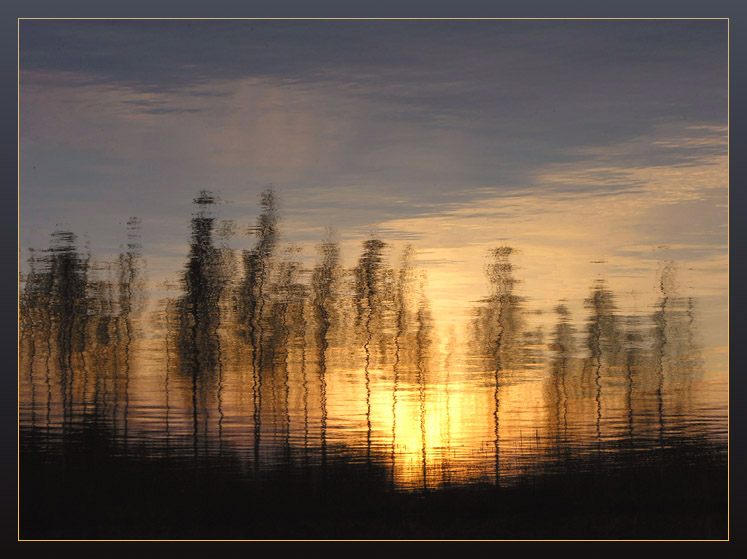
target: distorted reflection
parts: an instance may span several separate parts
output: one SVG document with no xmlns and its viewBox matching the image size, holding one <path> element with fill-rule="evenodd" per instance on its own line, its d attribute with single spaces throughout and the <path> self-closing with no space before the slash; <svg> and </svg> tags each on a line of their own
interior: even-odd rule
<svg viewBox="0 0 747 559">
<path fill-rule="evenodd" d="M 570 299 L 560 299 L 549 311 L 533 307 L 532 293 L 518 293 L 521 275 L 514 263 L 517 248 L 497 245 L 485 257 L 486 294 L 463 301 L 470 318 L 463 328 L 441 328 L 428 296 L 428 279 L 413 244 L 398 248 L 374 234 L 362 242 L 355 266 L 344 268 L 336 232 L 330 228 L 318 245 L 315 263 L 305 263 L 299 246 L 282 241 L 281 209 L 276 192 L 270 187 L 260 194 L 259 217 L 247 232 L 254 246 L 244 249 L 230 248 L 239 226 L 218 220 L 221 198 L 204 189 L 194 199 L 186 261 L 169 297 L 148 298 L 137 218 L 128 221 L 120 254 L 108 261 L 95 259 L 71 231 L 56 230 L 47 249 L 31 251 L 20 294 L 20 424 L 23 444 L 42 453 L 81 432 L 118 453 L 128 454 L 134 446 L 151 457 L 176 456 L 207 461 L 229 455 L 254 473 L 292 466 L 326 469 L 331 457 L 343 456 L 375 471 L 386 471 L 392 488 L 420 490 L 483 480 L 502 486 L 533 472 L 560 469 L 572 458 L 587 457 L 592 463 L 617 452 L 672 447 L 696 440 L 724 440 L 724 416 L 700 397 L 706 379 L 695 320 L 697 300 L 679 295 L 677 263 L 665 260 L 651 286 L 657 293 L 655 304 L 635 309 L 623 294 L 613 292 L 604 277 L 591 278 L 583 316 L 573 316 Z"/>
</svg>

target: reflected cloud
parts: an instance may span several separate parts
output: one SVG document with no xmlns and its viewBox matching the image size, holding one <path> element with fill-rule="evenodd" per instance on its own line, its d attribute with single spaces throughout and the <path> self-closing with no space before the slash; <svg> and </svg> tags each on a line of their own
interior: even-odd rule
<svg viewBox="0 0 747 559">
<path fill-rule="evenodd" d="M 390 489 L 430 492 L 440 487 L 482 483 L 505 487 L 536 475 L 648 452 L 723 445 L 727 433 L 728 359 L 728 145 L 724 22 L 518 22 L 247 22 L 25 22 L 21 23 L 19 398 L 21 438 L 40 456 L 89 436 L 105 456 L 165 457 L 209 467 L 227 464 L 254 480 L 287 471 L 329 488 L 344 462 Z"/>
</svg>

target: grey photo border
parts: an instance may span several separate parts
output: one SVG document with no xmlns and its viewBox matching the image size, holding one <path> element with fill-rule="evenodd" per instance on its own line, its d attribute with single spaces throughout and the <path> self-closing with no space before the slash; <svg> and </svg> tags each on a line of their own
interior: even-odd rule
<svg viewBox="0 0 747 559">
<path fill-rule="evenodd" d="M 62 3 L 51 0 L 7 0 L 0 9 L 4 31 L 0 36 L 2 41 L 3 101 L 1 105 L 6 141 L 10 143 L 11 117 L 18 123 L 18 93 L 17 86 L 19 18 L 322 18 L 326 19 L 347 18 L 376 19 L 403 18 L 421 19 L 428 18 L 503 18 L 616 19 L 729 18 L 729 98 L 744 99 L 746 73 L 741 68 L 747 46 L 747 4 L 734 0 L 662 0 L 655 2 L 636 0 L 620 3 L 579 0 L 560 3 L 549 0 L 517 1 L 497 3 L 486 0 L 445 1 L 441 0 L 401 2 L 386 0 L 374 2 L 356 2 L 340 0 L 305 2 L 299 0 L 242 2 L 238 0 L 215 0 L 209 3 L 195 0 L 104 2 L 93 0 L 73 0 Z M 17 508 L 10 504 L 17 501 L 17 380 L 8 373 L 3 375 L 0 387 L 0 437 L 4 470 L 2 493 L 8 518 L 2 525 L 9 532 L 4 541 L 18 540 Z M 747 484 L 731 475 L 731 471 L 744 472 L 747 464 L 743 435 L 747 424 L 747 413 L 741 403 L 741 395 L 747 395 L 747 381 L 742 374 L 730 375 L 730 395 L 734 393 L 737 405 L 730 409 L 730 531 L 729 544 L 741 541 L 744 509 L 747 498 Z M 9 176 L 0 192 L 2 212 L 16 212 L 16 226 L 9 217 L 0 221 L 3 256 L 10 260 L 12 238 L 16 238 L 15 259 L 18 263 L 18 197 L 21 193 L 18 178 L 18 137 L 16 132 L 16 191 Z M 732 259 L 736 263 L 735 274 L 740 277 L 747 231 L 739 217 L 747 193 L 741 188 L 729 189 L 729 223 L 730 284 Z M 739 155 L 744 141 L 740 132 L 745 110 L 738 101 L 729 105 L 729 168 L 730 184 L 740 185 L 746 163 Z M 3 287 L 2 307 L 4 343 L 12 344 L 12 331 L 17 335 L 18 323 L 12 324 L 11 273 L 15 273 L 16 307 L 18 291 L 18 275 L 9 261 L 0 277 Z M 740 297 L 730 298 L 729 332 L 743 332 L 745 318 Z M 3 168 L 10 175 L 14 166 L 11 160 L 12 147 L 8 146 L 3 152 Z M 738 354 L 736 372 L 742 371 Z M 17 90 L 11 91 L 14 74 Z M 734 209 L 737 219 L 732 222 L 731 216 Z M 732 303 L 736 304 L 736 312 L 731 312 Z M 730 133 L 734 121 L 736 133 Z M 736 249 L 736 258 L 730 258 Z"/>
</svg>

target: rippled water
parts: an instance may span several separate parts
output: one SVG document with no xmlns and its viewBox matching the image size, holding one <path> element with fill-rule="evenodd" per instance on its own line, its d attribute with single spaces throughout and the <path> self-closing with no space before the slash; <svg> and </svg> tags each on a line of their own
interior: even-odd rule
<svg viewBox="0 0 747 559">
<path fill-rule="evenodd" d="M 728 20 L 42 20 L 19 20 L 19 535 L 25 538 L 523 538 L 728 538 L 729 266 Z"/>
<path fill-rule="evenodd" d="M 677 262 L 661 262 L 645 305 L 628 293 L 615 293 L 603 276 L 591 279 L 583 300 L 559 299 L 552 308 L 538 308 L 532 294 L 518 290 L 522 272 L 513 264 L 517 249 L 498 245 L 485 256 L 486 291 L 466 298 L 461 316 L 434 314 L 426 277 L 410 246 L 397 255 L 383 237 L 364 240 L 354 266 L 342 266 L 339 243 L 331 235 L 318 246 L 316 262 L 305 264 L 278 237 L 278 214 L 272 190 L 263 194 L 262 211 L 252 231 L 257 243 L 249 250 L 231 249 L 217 242 L 213 194 L 204 191 L 195 200 L 189 252 L 178 280 L 164 298 L 146 284 L 138 219 L 128 222 L 128 244 L 114 261 L 98 261 L 82 249 L 71 231 L 55 232 L 50 248 L 33 253 L 21 285 L 20 422 L 22 444 L 33 439 L 33 452 L 47 454 L 76 433 L 94 429 L 107 433 L 110 453 L 126 455 L 134 449 L 153 460 L 171 456 L 195 459 L 231 457 L 249 472 L 323 467 L 336 456 L 385 470 L 394 489 L 418 490 L 477 482 L 504 484 L 562 467 L 568 457 L 605 457 L 621 452 L 675 447 L 694 441 L 724 444 L 727 436 L 726 377 L 712 361 L 713 349 L 702 341 L 697 293 L 682 295 Z"/>
</svg>

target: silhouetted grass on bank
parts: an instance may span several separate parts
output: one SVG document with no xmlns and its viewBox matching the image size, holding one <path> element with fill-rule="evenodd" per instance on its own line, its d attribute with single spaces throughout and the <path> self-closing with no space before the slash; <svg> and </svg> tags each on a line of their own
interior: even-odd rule
<svg viewBox="0 0 747 559">
<path fill-rule="evenodd" d="M 34 452 L 36 434 L 22 432 L 20 533 L 22 539 L 526 539 L 722 539 L 727 537 L 727 472 L 725 452 L 702 445 L 652 451 L 633 460 L 624 452 L 592 469 L 589 461 L 570 460 L 560 472 L 539 474 L 507 487 L 476 484 L 415 493 L 391 491 L 391 476 L 384 468 L 337 458 L 329 460 L 324 468 L 296 465 L 257 474 L 229 453 L 207 459 L 156 459 L 131 447 L 125 457 L 102 433 L 79 433 L 54 452 Z"/>
</svg>

